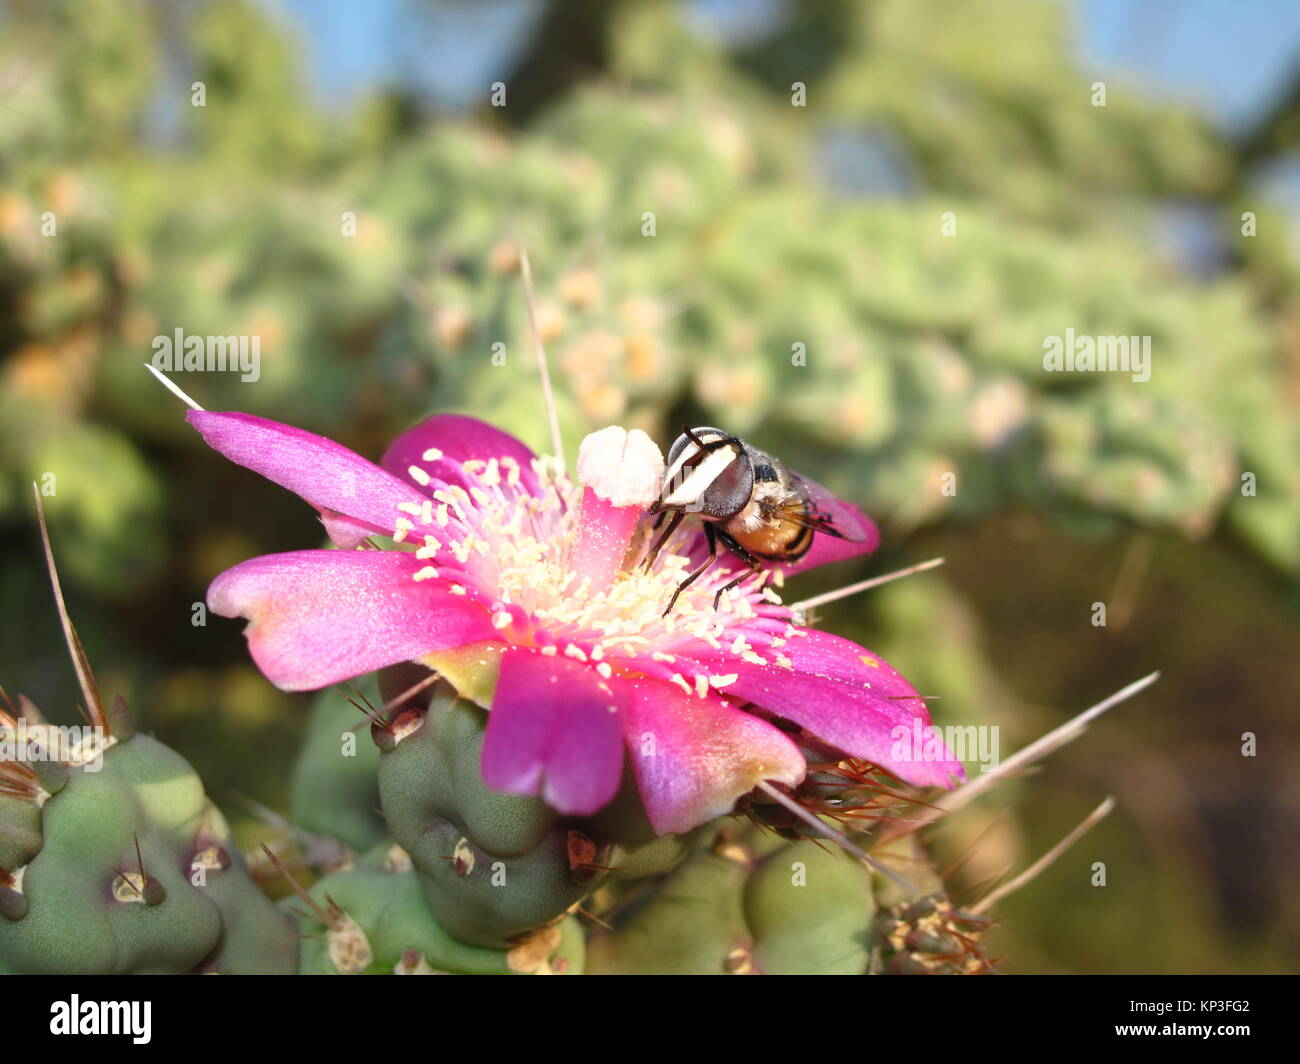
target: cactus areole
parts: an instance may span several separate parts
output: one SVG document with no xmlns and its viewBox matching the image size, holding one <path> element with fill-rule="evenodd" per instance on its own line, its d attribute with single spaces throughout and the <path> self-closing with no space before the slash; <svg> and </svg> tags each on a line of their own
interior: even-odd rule
<svg viewBox="0 0 1300 1064">
<path fill-rule="evenodd" d="M 683 832 L 725 813 L 761 782 L 795 786 L 807 772 L 801 742 L 810 738 L 919 786 L 950 786 L 964 771 L 945 747 L 939 756 L 898 758 L 893 733 L 931 723 L 922 698 L 886 661 L 850 641 L 800 625 L 773 588 L 794 572 L 873 551 L 880 538 L 871 519 L 846 503 L 837 504 L 858 523 L 853 542 L 819 535 L 804 556 L 713 599 L 738 574 L 734 562 L 718 564 L 684 590 L 667 616 L 664 606 L 706 553 L 704 535 L 688 523 L 674 533 L 647 568 L 650 509 L 659 494 L 664 466 L 660 450 L 644 433 L 608 427 L 582 441 L 574 480 L 555 459 L 539 458 L 520 441 L 472 417 L 436 414 L 395 440 L 378 466 L 326 438 L 252 415 L 193 410 L 187 419 L 221 454 L 297 493 L 317 509 L 336 548 L 258 556 L 219 575 L 209 588 L 208 606 L 222 616 L 246 618 L 251 655 L 267 678 L 284 690 L 317 689 L 405 661 L 435 669 L 464 696 L 490 711 L 481 764 L 483 780 L 496 790 L 540 796 L 561 814 L 592 815 L 615 797 L 627 758 L 651 823 L 659 833 Z"/>
</svg>

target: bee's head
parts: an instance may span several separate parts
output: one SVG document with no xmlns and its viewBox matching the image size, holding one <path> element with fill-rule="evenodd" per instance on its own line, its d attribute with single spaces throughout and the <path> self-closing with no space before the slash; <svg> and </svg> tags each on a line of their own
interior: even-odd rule
<svg viewBox="0 0 1300 1064">
<path fill-rule="evenodd" d="M 754 478 L 753 466 L 747 446 L 737 437 L 711 426 L 685 430 L 670 449 L 661 497 L 653 510 L 682 510 L 717 520 L 730 518 L 750 502 Z"/>
</svg>

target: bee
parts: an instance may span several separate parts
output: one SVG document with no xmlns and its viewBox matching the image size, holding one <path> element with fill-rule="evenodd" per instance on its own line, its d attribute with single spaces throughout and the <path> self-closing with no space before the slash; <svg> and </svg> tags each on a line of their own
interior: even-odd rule
<svg viewBox="0 0 1300 1064">
<path fill-rule="evenodd" d="M 670 613 L 680 594 L 717 561 L 719 543 L 747 566 L 746 571 L 718 590 L 713 600 L 716 610 L 724 593 L 763 571 L 766 562 L 791 563 L 805 556 L 817 534 L 855 542 L 865 539 L 836 524 L 836 501 L 825 489 L 785 467 L 779 460 L 734 435 L 714 427 L 685 428 L 669 452 L 661 497 L 649 509 L 660 515 L 656 528 L 667 518 L 668 522 L 648 554 L 644 564 L 648 570 L 663 546 L 689 512 L 702 520 L 709 556 L 678 585 L 663 615 Z"/>
</svg>

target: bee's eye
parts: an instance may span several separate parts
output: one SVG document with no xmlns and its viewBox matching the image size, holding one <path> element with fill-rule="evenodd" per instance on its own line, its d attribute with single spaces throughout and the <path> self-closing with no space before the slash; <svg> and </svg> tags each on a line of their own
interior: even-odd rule
<svg viewBox="0 0 1300 1064">
<path fill-rule="evenodd" d="M 746 493 L 752 485 L 751 464 L 744 455 L 739 441 L 714 429 L 702 428 L 685 435 L 673 447 L 665 475 L 662 499 L 663 505 L 718 516 L 734 512 L 745 504 L 734 502 L 742 488 Z"/>
<path fill-rule="evenodd" d="M 670 469 L 688 447 L 693 448 L 697 447 L 697 442 L 707 444 L 735 438 L 722 430 L 714 427 L 706 426 L 698 426 L 678 436 L 669 451 L 667 459 L 667 465 Z"/>
<path fill-rule="evenodd" d="M 728 448 L 732 459 L 716 473 L 704 488 L 700 499 L 702 512 L 719 517 L 729 517 L 743 509 L 750 501 L 754 480 L 753 466 L 740 453 Z"/>
</svg>

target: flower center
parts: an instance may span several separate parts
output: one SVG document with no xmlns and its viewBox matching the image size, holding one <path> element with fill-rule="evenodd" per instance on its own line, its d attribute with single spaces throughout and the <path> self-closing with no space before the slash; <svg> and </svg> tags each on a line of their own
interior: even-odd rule
<svg viewBox="0 0 1300 1064">
<path fill-rule="evenodd" d="M 652 538 L 649 519 L 638 504 L 615 552 L 619 562 L 612 572 L 591 563 L 593 500 L 550 459 L 535 459 L 531 468 L 538 486 L 534 493 L 523 482 L 520 468 L 508 459 L 454 463 L 440 457 L 443 467 L 454 466 L 463 485 L 429 481 L 432 498 L 418 514 L 410 506 L 396 538 L 417 545 L 417 556 L 430 562 L 414 578 L 443 580 L 455 594 L 472 594 L 490 608 L 505 640 L 547 647 L 581 660 L 650 659 L 671 663 L 673 651 L 705 646 L 740 654 L 753 652 L 753 642 L 766 645 L 790 632 L 790 613 L 769 586 L 772 573 L 765 573 L 723 593 L 716 610 L 714 596 L 738 574 L 723 558 L 682 591 L 669 614 L 663 611 L 688 574 L 708 560 L 701 535 L 687 523 L 670 537 L 649 569 L 642 564 Z M 597 549 L 609 554 L 610 543 L 602 542 Z"/>
</svg>

